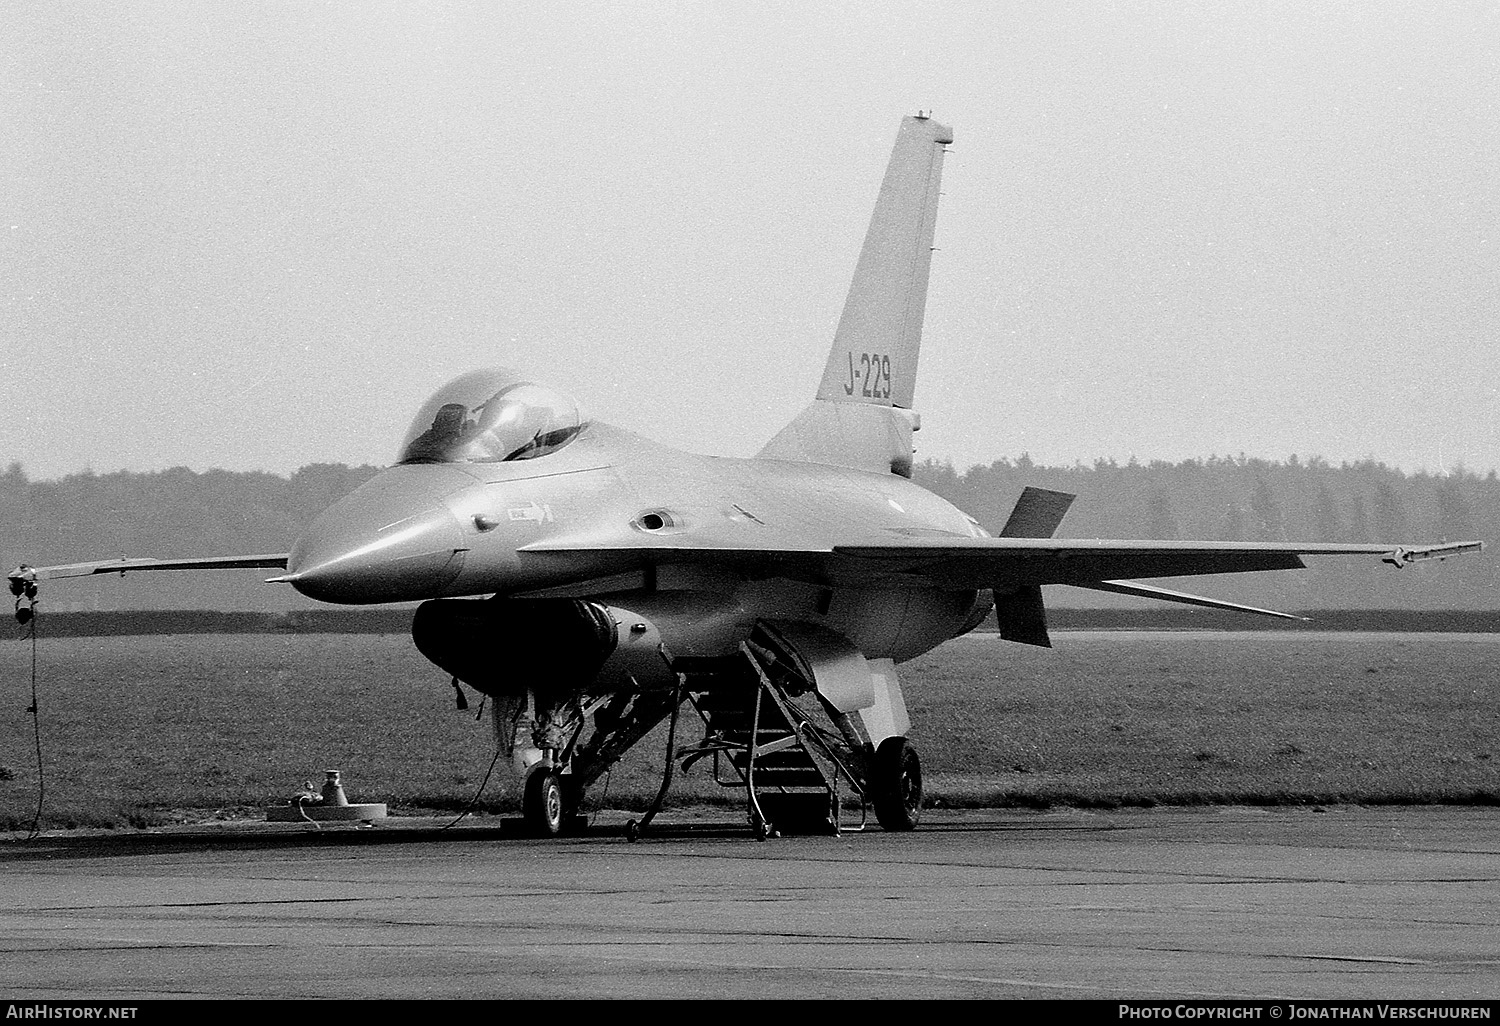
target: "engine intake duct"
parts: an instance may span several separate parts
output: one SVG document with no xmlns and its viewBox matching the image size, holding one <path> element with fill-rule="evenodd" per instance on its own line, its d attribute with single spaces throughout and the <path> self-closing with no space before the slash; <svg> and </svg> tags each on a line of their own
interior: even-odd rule
<svg viewBox="0 0 1500 1026">
<path fill-rule="evenodd" d="M 447 672 L 488 695 L 525 694 L 529 686 L 582 688 L 589 684 L 618 645 L 618 630 L 615 621 L 600 604 L 570 599 L 495 599 L 482 600 L 442 599 L 425 602 L 417 610 L 412 623 L 412 638 L 423 655 Z"/>
</svg>

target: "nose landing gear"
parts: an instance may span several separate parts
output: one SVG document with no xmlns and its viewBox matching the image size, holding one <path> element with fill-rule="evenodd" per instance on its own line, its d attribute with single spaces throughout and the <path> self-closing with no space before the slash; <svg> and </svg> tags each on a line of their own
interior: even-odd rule
<svg viewBox="0 0 1500 1026">
<path fill-rule="evenodd" d="M 534 770 L 527 779 L 523 796 L 523 817 L 529 832 L 537 836 L 554 837 L 563 832 L 567 814 L 561 777 L 549 767 L 543 766 Z"/>
</svg>

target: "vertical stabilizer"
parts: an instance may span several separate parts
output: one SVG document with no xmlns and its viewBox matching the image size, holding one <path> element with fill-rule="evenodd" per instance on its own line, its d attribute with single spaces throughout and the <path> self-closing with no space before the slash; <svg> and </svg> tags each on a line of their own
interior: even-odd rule
<svg viewBox="0 0 1500 1026">
<path fill-rule="evenodd" d="M 759 457 L 821 463 L 910 476 L 912 459 L 911 435 L 918 423 L 912 407 L 933 242 L 944 147 L 953 141 L 951 130 L 923 115 L 903 118 L 815 401 L 763 448 Z"/>
<path fill-rule="evenodd" d="M 903 117 L 816 398 L 911 408 L 928 284 L 944 148 L 953 139 L 951 130 L 927 117 Z"/>
</svg>

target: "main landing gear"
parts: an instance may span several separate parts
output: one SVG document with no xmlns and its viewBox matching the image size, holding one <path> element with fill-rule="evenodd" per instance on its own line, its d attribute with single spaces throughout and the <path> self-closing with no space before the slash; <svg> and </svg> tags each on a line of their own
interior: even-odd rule
<svg viewBox="0 0 1500 1026">
<path fill-rule="evenodd" d="M 884 829 L 890 831 L 909 831 L 915 829 L 920 819 L 922 796 L 922 778 L 920 762 L 916 749 L 903 737 L 893 736 L 884 740 L 876 751 L 870 773 L 870 789 L 877 820 Z"/>
<path fill-rule="evenodd" d="M 873 805 L 879 824 L 888 831 L 912 831 L 919 823 L 923 793 L 920 761 L 915 748 L 902 736 L 886 737 L 875 747 L 859 723 L 821 698 L 812 677 L 773 631 L 758 628 L 736 657 L 716 659 L 675 659 L 670 664 L 679 677 L 662 786 L 644 819 L 627 824 L 627 839 L 638 839 L 661 808 L 671 781 L 674 761 L 686 768 L 703 758 L 711 761 L 715 783 L 745 790 L 751 832 L 760 841 L 789 832 L 839 833 L 843 831 L 841 790 L 847 785 L 860 800 L 862 829 L 865 804 Z M 678 702 L 684 698 L 704 724 L 704 738 L 694 745 L 674 746 Z"/>
<path fill-rule="evenodd" d="M 625 835 L 633 841 L 644 834 L 664 805 L 677 763 L 685 770 L 700 760 L 710 760 L 715 783 L 744 791 L 751 833 L 762 840 L 788 833 L 833 833 L 863 829 L 865 811 L 871 807 L 885 831 L 911 831 L 918 826 L 923 795 L 922 769 L 917 751 L 905 737 L 893 734 L 874 744 L 860 721 L 836 708 L 817 692 L 813 674 L 772 630 L 759 628 L 734 656 L 673 659 L 661 652 L 677 679 L 674 687 L 652 687 L 591 697 L 582 692 L 537 693 L 498 699 L 495 708 L 498 742 L 512 752 L 512 766 L 524 776 L 522 807 L 524 830 L 533 837 L 554 837 L 583 828 L 579 812 L 585 790 L 660 723 L 667 721 L 667 749 L 660 789 L 642 819 L 628 822 Z M 697 713 L 705 727 L 701 741 L 678 745 L 678 722 L 683 706 Z M 860 820 L 854 827 L 843 824 L 844 792 L 859 800 Z"/>
</svg>

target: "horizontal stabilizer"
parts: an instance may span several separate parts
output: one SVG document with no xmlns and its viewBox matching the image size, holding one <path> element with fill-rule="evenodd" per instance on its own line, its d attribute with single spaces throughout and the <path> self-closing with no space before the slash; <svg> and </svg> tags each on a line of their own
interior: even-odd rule
<svg viewBox="0 0 1500 1026">
<path fill-rule="evenodd" d="M 1204 597 L 1125 581 L 1101 581 L 1073 585 L 1086 589 L 1191 605 L 1304 621 L 1309 621 L 1307 617 Z"/>
<path fill-rule="evenodd" d="M 1055 533 L 1076 497 L 1074 494 L 1028 486 L 1022 493 L 1000 533 L 1000 537 L 1013 538 L 1050 538 Z"/>
</svg>

